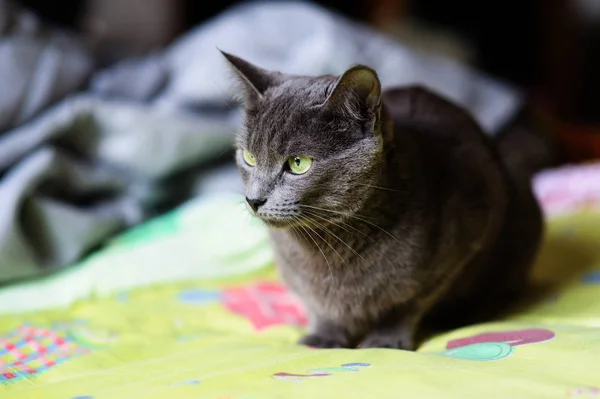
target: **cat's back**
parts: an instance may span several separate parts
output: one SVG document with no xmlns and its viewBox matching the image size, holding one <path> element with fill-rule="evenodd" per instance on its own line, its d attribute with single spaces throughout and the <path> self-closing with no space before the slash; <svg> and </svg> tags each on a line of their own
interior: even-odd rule
<svg viewBox="0 0 600 399">
<path fill-rule="evenodd" d="M 543 228 L 540 210 L 528 184 L 519 184 L 506 166 L 505 154 L 500 152 L 496 142 L 492 141 L 465 110 L 420 87 L 389 90 L 383 98 L 396 125 L 394 132 L 396 142 L 400 144 L 407 139 L 417 144 L 423 162 L 438 189 L 437 194 L 445 198 L 460 197 L 458 205 L 441 205 L 448 208 L 446 222 L 462 218 L 463 222 L 457 232 L 466 240 L 465 234 L 474 237 L 471 241 L 480 243 L 477 254 L 459 274 L 439 306 L 432 314 L 433 324 L 444 323 L 453 326 L 476 320 L 482 314 L 493 313 L 498 304 L 507 302 L 508 295 L 521 289 L 525 283 L 538 247 Z M 487 238 L 477 234 L 478 230 L 487 232 Z"/>
<path fill-rule="evenodd" d="M 450 236 L 459 231 L 462 236 L 477 238 L 473 242 L 483 246 L 495 239 L 501 229 L 509 199 L 509 185 L 508 176 L 495 148 L 472 117 L 463 109 L 422 87 L 417 86 L 389 90 L 384 93 L 384 102 L 394 122 L 394 136 L 396 151 L 402 152 L 405 145 L 413 145 L 417 150 L 410 151 L 424 170 L 431 195 L 442 199 L 439 211 L 442 225 L 454 226 L 454 231 L 446 233 Z"/>
<path fill-rule="evenodd" d="M 408 135 L 419 147 L 422 156 L 435 155 L 453 159 L 456 165 L 477 165 L 484 168 L 481 173 L 499 175 L 504 174 L 502 163 L 493 144 L 468 112 L 459 106 L 420 86 L 410 86 L 410 87 L 389 89 L 383 93 L 383 100 L 394 123 L 394 131 L 396 142 L 402 145 L 404 137 Z"/>
</svg>

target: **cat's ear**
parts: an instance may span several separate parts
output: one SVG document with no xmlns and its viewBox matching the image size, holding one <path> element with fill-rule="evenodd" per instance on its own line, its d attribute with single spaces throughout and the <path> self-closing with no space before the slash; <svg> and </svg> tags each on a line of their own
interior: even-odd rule
<svg viewBox="0 0 600 399">
<path fill-rule="evenodd" d="M 244 92 L 244 100 L 247 106 L 252 106 L 261 100 L 266 90 L 279 82 L 280 74 L 276 72 L 265 70 L 246 61 L 241 58 L 223 51 L 219 50 L 228 62 L 239 79 Z"/>
<path fill-rule="evenodd" d="M 347 70 L 337 81 L 334 85 L 333 89 L 323 105 L 323 106 L 347 111 L 352 115 L 362 119 L 376 115 L 381 105 L 381 99 L 382 95 L 381 84 L 377 74 L 372 68 L 362 65 L 357 65 Z"/>
</svg>

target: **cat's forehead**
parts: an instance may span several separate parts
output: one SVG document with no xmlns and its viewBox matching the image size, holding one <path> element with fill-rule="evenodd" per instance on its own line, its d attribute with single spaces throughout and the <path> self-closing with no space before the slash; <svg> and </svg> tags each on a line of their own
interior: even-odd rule
<svg viewBox="0 0 600 399">
<path fill-rule="evenodd" d="M 336 78 L 332 76 L 308 77 L 299 76 L 289 78 L 277 85 L 268 89 L 265 95 L 266 101 L 277 102 L 282 102 L 293 103 L 298 106 L 305 105 L 315 105 L 322 104 L 326 99 L 330 88 L 336 82 Z"/>
<path fill-rule="evenodd" d="M 309 155 L 317 157 L 325 157 L 342 146 L 347 140 L 344 136 L 347 131 L 352 128 L 351 122 L 321 107 L 327 98 L 332 85 L 336 80 L 332 77 L 302 78 L 292 79 L 268 91 L 258 107 L 247 114 L 244 142 L 254 153 L 267 155 L 267 153 L 284 156 L 299 155 Z"/>
</svg>

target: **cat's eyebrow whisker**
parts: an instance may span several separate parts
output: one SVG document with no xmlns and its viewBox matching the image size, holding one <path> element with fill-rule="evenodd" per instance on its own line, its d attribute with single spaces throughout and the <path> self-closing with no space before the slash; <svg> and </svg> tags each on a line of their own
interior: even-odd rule
<svg viewBox="0 0 600 399">
<path fill-rule="evenodd" d="M 329 270 L 331 278 L 335 285 L 335 280 L 333 274 L 331 266 L 325 254 L 321 248 L 310 234 L 306 228 L 300 223 L 302 222 L 299 218 L 295 217 L 294 218 L 296 221 L 300 222 L 299 226 L 313 242 L 317 247 L 323 256 L 325 260 Z"/>
<path fill-rule="evenodd" d="M 218 101 L 225 104 L 229 111 L 239 110 L 241 108 L 239 104 L 234 101 L 229 100 L 228 98 L 224 98 L 224 99 Z M 222 86 L 218 84 L 216 80 L 209 77 L 207 81 L 211 83 L 221 92 L 227 92 L 230 90 L 223 90 Z M 240 112 L 241 115 L 243 115 L 243 112 Z"/>
<path fill-rule="evenodd" d="M 300 204 L 297 206 L 302 207 L 310 208 L 342 215 L 351 218 L 353 218 L 368 224 L 380 230 L 392 238 L 399 243 L 402 244 L 398 239 L 386 230 L 377 225 L 362 218 L 354 215 L 348 214 L 341 212 L 317 207 L 306 205 Z"/>
</svg>

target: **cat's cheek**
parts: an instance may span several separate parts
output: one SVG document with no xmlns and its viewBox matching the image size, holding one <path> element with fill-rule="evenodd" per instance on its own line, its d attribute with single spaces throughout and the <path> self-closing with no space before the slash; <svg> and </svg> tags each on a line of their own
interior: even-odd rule
<svg viewBox="0 0 600 399">
<path fill-rule="evenodd" d="M 241 176 L 242 182 L 245 188 L 247 188 L 247 185 L 250 178 L 250 173 L 245 165 L 239 165 L 238 163 L 238 169 Z"/>
</svg>

